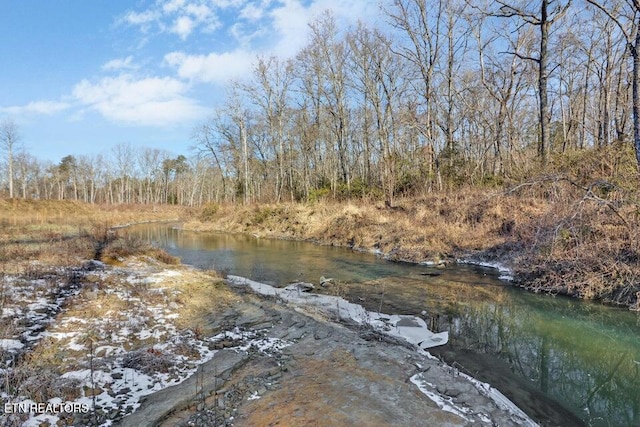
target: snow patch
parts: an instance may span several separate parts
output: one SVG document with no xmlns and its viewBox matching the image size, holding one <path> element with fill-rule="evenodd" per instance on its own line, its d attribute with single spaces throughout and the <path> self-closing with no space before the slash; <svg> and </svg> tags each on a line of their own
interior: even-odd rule
<svg viewBox="0 0 640 427">
<path fill-rule="evenodd" d="M 403 339 L 412 344 L 424 349 L 446 344 L 448 340 L 448 332 L 434 333 L 428 329 L 425 321 L 419 317 L 402 315 L 391 315 L 368 311 L 360 305 L 352 303 L 340 297 L 316 294 L 302 291 L 299 285 L 290 285 L 284 288 L 276 288 L 269 285 L 253 281 L 242 277 L 229 275 L 227 278 L 231 283 L 248 286 L 255 292 L 267 296 L 276 296 L 288 302 L 303 306 L 311 306 L 331 314 L 335 313 L 342 319 L 351 320 L 359 324 L 369 325 L 378 331 L 387 335 Z"/>
<path fill-rule="evenodd" d="M 471 415 L 477 416 L 483 423 L 492 424 L 491 420 L 486 414 L 480 413 L 474 414 L 470 408 L 455 403 L 453 399 L 448 396 L 444 396 L 437 392 L 435 385 L 427 382 L 421 372 L 412 376 L 410 380 L 424 394 L 441 408 L 442 410 L 456 414 L 468 422 L 473 421 L 468 417 Z M 482 394 L 489 398 L 501 409 L 511 414 L 515 425 L 527 427 L 540 427 L 537 423 L 527 416 L 524 412 L 508 399 L 500 392 L 486 383 L 481 382 L 468 375 L 463 373 L 459 373 L 460 376 L 470 381 L 478 390 Z"/>
<path fill-rule="evenodd" d="M 467 408 L 455 404 L 452 398 L 443 396 L 433 390 L 437 390 L 434 385 L 426 381 L 421 373 L 413 375 L 410 379 L 411 382 L 418 387 L 420 391 L 428 397 L 441 409 L 448 412 L 454 413 L 468 422 L 472 422 L 467 416 L 471 411 Z"/>
<path fill-rule="evenodd" d="M 250 401 L 253 400 L 257 400 L 261 398 L 258 393 L 259 392 L 255 391 L 246 399 Z"/>
<path fill-rule="evenodd" d="M 13 352 L 11 351 L 16 351 L 21 349 L 24 348 L 24 344 L 21 342 L 17 340 L 13 339 L 0 339 L 0 348 L 1 348 L 6 351 Z"/>
<path fill-rule="evenodd" d="M 500 273 L 499 280 L 509 281 L 513 281 L 514 279 L 512 270 L 501 263 L 497 262 L 493 262 L 473 260 L 464 260 L 460 259 L 456 261 L 459 264 L 473 265 L 487 268 L 491 268 L 496 269 Z"/>
<path fill-rule="evenodd" d="M 538 427 L 540 426 L 505 396 L 501 392 L 490 385 L 490 384 L 482 382 L 464 373 L 460 372 L 459 375 L 464 378 L 470 381 L 480 392 L 484 394 L 496 403 L 497 406 L 503 410 L 508 411 L 520 420 L 522 425 L 528 427 Z"/>
</svg>

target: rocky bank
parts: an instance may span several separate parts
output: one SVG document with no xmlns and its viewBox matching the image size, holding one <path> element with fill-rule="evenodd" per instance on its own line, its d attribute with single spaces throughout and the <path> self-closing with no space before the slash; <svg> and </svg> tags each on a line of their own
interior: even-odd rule
<svg viewBox="0 0 640 427">
<path fill-rule="evenodd" d="M 218 343 L 219 351 L 185 382 L 148 396 L 135 412 L 115 424 L 121 426 L 195 426 L 340 425 L 369 426 L 404 425 L 418 426 L 537 425 L 489 385 L 478 382 L 404 341 L 383 335 L 364 325 L 336 323 L 330 314 L 309 306 L 286 305 L 274 298 L 255 296 L 243 285 L 232 285 L 242 300 L 213 321 L 220 327 L 233 327 L 228 339 Z M 254 344 L 244 347 L 244 336 L 251 336 Z"/>
</svg>

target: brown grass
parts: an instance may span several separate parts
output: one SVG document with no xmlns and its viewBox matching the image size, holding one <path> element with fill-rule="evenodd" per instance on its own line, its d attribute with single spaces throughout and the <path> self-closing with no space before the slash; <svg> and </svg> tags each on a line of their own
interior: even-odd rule
<svg viewBox="0 0 640 427">
<path fill-rule="evenodd" d="M 552 163 L 542 174 L 525 176 L 503 188 L 467 188 L 398 200 L 392 209 L 380 201 L 325 202 L 321 203 L 238 206 L 222 205 L 208 206 L 197 219 L 186 224 L 185 228 L 250 233 L 281 238 L 311 240 L 322 244 L 348 246 L 359 250 L 380 251 L 391 259 L 417 262 L 426 261 L 451 261 L 463 256 L 503 262 L 516 270 L 520 285 L 537 292 L 557 293 L 640 309 L 640 194 L 637 187 L 638 177 L 631 150 L 627 147 L 612 146 L 601 150 L 572 153 L 552 159 Z"/>
<path fill-rule="evenodd" d="M 227 299 L 222 291 L 218 293 L 212 291 L 218 281 L 209 275 L 185 270 L 175 282 L 163 283 L 166 288 L 158 291 L 143 283 L 131 283 L 116 275 L 100 275 L 81 270 L 73 270 L 99 255 L 103 260 L 116 262 L 125 267 L 134 260 L 130 268 L 143 270 L 151 265 L 157 270 L 165 269 L 167 264 L 176 265 L 178 260 L 138 239 L 128 236 L 124 230 L 110 231 L 109 227 L 119 224 L 173 219 L 190 213 L 174 207 L 128 206 L 106 207 L 67 201 L 0 200 L 0 309 L 26 304 L 4 292 L 10 287 L 15 291 L 21 286 L 33 286 L 30 281 L 38 278 L 43 285 L 36 290 L 52 302 L 57 298 L 56 289 L 65 285 L 65 274 L 69 274 L 68 281 L 80 280 L 82 287 L 80 294 L 64 301 L 65 311 L 52 315 L 53 323 L 46 328 L 58 332 L 86 330 L 86 337 L 109 344 L 110 333 L 115 332 L 137 313 L 144 315 L 146 306 L 174 303 L 173 307 L 178 308 L 197 300 L 201 311 L 190 308 L 184 311 L 192 313 L 191 320 L 201 313 L 206 303 L 213 307 L 212 312 Z M 87 350 L 74 351 L 65 347 L 69 340 L 45 338 L 17 357 L 5 354 L 5 361 L 14 358 L 14 367 L 3 381 L 2 390 L 12 395 L 23 395 L 38 401 L 45 401 L 52 397 L 61 397 L 65 400 L 77 397 L 80 392 L 75 382 L 59 378 L 64 371 L 87 367 Z M 24 319 L 5 317 L 0 324 L 0 332 L 3 338 L 14 338 L 26 325 Z M 183 292 L 184 281 L 200 284 L 201 293 L 191 290 Z M 126 349 L 139 350 L 150 343 L 143 341 L 126 343 Z M 200 323 L 181 318 L 181 328 L 196 329 Z M 59 323 L 71 317 L 86 319 L 89 323 Z M 118 288 L 133 298 L 121 298 L 111 292 Z M 18 275 L 10 281 L 5 281 L 5 275 Z M 157 363 L 156 358 L 148 362 Z"/>
<path fill-rule="evenodd" d="M 188 210 L 171 206 L 156 207 L 143 205 L 111 206 L 100 206 L 71 201 L 0 199 L 0 271 L 15 273 L 24 273 L 34 262 L 48 266 L 74 266 L 94 257 L 101 246 L 106 246 L 109 240 L 107 233 L 111 226 L 139 222 L 168 220 L 190 215 Z M 164 254 L 156 252 L 151 254 L 169 264 L 177 261 Z M 113 255 L 118 255 L 115 246 Z M 145 248 L 149 252 L 155 252 L 150 248 Z M 135 248 L 142 249 L 139 243 Z"/>
<path fill-rule="evenodd" d="M 79 342 L 85 345 L 86 349 L 72 350 L 65 346 L 70 342 L 70 338 L 45 338 L 15 361 L 15 366 L 6 382 L 11 385 L 9 390 L 3 383 L 0 388 L 12 395 L 26 396 L 37 401 L 46 401 L 53 397 L 72 399 L 81 395 L 77 382 L 60 378 L 61 374 L 70 370 L 85 369 L 89 366 L 89 340 L 94 348 L 104 345 L 122 345 L 127 352 L 124 357 L 124 365 L 146 373 L 167 372 L 174 370 L 174 355 L 179 354 L 191 359 L 200 357 L 198 353 L 188 345 L 179 346 L 169 355 L 152 348 L 158 338 L 137 339 L 131 332 L 124 343 L 116 343 L 112 341 L 113 334 L 120 335 L 123 327 L 131 330 L 152 329 L 157 326 L 156 317 L 149 307 L 160 307 L 180 315 L 170 320 L 185 337 L 212 333 L 211 324 L 238 299 L 217 276 L 180 266 L 167 266 L 150 257 L 137 255 L 126 258 L 118 270 L 107 273 L 95 274 L 88 273 L 81 281 L 86 284 L 78 295 L 67 300 L 65 310 L 57 315 L 54 322 L 46 328 L 51 332 L 62 333 L 84 331 Z M 149 283 L 130 279 L 132 273 L 141 279 L 156 273 L 160 274 L 161 281 L 155 280 Z M 97 370 L 108 357 L 97 352 L 94 356 L 94 365 Z M 91 391 L 85 391 L 85 395 L 91 395 Z M 170 338 L 162 335 L 161 340 Z"/>
<path fill-rule="evenodd" d="M 236 232 L 247 232 L 278 237 L 313 240 L 323 244 L 347 246 L 364 250 L 379 250 L 397 260 L 421 261 L 439 259 L 449 259 L 469 250 L 477 251 L 493 247 L 506 241 L 511 228 L 529 216 L 539 216 L 548 206 L 535 200 L 525 205 L 520 204 L 516 196 L 509 196 L 496 191 L 464 190 L 453 195 L 445 194 L 434 194 L 427 197 L 400 200 L 393 209 L 386 208 L 382 202 L 369 203 L 358 201 L 343 203 L 266 205 L 258 206 L 220 206 L 216 216 L 209 222 L 191 221 L 184 227 L 199 230 L 222 230 Z"/>
</svg>

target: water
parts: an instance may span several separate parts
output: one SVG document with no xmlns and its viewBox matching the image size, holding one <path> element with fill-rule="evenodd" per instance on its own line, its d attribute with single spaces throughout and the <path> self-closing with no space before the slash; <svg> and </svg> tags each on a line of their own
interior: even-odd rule
<svg viewBox="0 0 640 427">
<path fill-rule="evenodd" d="M 532 294 L 512 287 L 499 280 L 495 270 L 465 265 L 438 268 L 385 261 L 371 254 L 359 253 L 343 248 L 320 246 L 302 242 L 255 238 L 247 235 L 198 233 L 180 231 L 165 225 L 137 226 L 131 230 L 181 258 L 183 263 L 245 277 L 278 286 L 297 280 L 318 283 L 321 276 L 332 277 L 345 284 L 340 289 L 344 296 L 371 309 L 392 313 L 422 315 L 435 332 L 450 330 L 450 344 L 430 351 L 451 364 L 481 380 L 491 383 L 543 425 L 640 426 L 640 315 L 629 311 L 563 298 Z"/>
</svg>

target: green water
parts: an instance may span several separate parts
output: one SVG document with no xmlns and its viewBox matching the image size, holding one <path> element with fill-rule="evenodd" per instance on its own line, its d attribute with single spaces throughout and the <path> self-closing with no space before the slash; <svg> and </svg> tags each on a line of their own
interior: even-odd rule
<svg viewBox="0 0 640 427">
<path fill-rule="evenodd" d="M 640 316 L 630 311 L 562 298 L 532 294 L 512 287 L 499 280 L 496 270 L 464 265 L 436 268 L 418 265 L 388 262 L 374 255 L 354 252 L 347 249 L 314 245 L 309 243 L 256 238 L 244 235 L 182 232 L 167 225 L 135 226 L 130 230 L 181 258 L 183 263 L 245 277 L 277 286 L 296 280 L 318 283 L 320 276 L 332 277 L 345 284 L 342 291 L 348 299 L 376 310 L 382 308 L 383 312 L 421 315 L 436 332 L 450 330 L 450 343 L 431 352 L 467 373 L 496 387 L 542 425 L 640 426 Z"/>
</svg>

